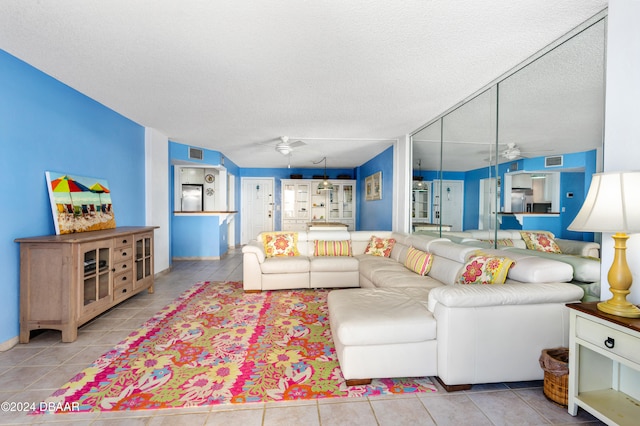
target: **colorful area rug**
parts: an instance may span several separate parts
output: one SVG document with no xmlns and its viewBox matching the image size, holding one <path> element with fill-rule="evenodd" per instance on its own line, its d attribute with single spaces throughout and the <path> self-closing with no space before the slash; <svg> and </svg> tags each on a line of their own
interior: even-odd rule
<svg viewBox="0 0 640 426">
<path fill-rule="evenodd" d="M 241 403 L 424 392 L 436 392 L 434 385 L 428 378 L 374 380 L 371 385 L 347 387 L 342 376 L 329 328 L 326 290 L 267 291 L 260 293 L 245 293 L 238 282 L 214 283 L 204 282 L 197 284 L 146 322 L 142 327 L 69 381 L 46 401 L 49 407 L 72 407 L 73 411 L 103 411 L 174 408 L 231 403 Z"/>
</svg>

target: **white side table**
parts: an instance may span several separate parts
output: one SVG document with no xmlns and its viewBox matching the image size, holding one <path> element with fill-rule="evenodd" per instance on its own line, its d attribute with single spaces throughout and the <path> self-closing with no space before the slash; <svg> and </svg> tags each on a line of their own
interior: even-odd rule
<svg viewBox="0 0 640 426">
<path fill-rule="evenodd" d="M 607 314 L 597 309 L 597 302 L 568 304 L 570 311 L 569 384 L 568 411 L 571 415 L 576 415 L 579 406 L 609 425 L 637 425 L 640 421 L 640 319 L 630 319 Z"/>
</svg>

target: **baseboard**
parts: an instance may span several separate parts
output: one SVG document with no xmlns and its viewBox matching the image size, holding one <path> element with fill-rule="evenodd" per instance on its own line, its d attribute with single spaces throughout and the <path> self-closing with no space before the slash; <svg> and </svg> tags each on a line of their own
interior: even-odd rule
<svg viewBox="0 0 640 426">
<path fill-rule="evenodd" d="M 175 261 L 188 261 L 207 260 L 221 260 L 220 256 L 214 256 L 210 257 L 173 257 L 172 260 Z"/>
<path fill-rule="evenodd" d="M 155 273 L 154 275 L 154 279 L 167 274 L 171 272 L 173 268 L 174 267 L 170 266 L 169 267 L 161 271 Z"/>
<path fill-rule="evenodd" d="M 19 343 L 19 336 L 16 336 L 4 342 L 0 343 L 0 352 L 2 352 L 6 351 L 10 349 Z"/>
</svg>

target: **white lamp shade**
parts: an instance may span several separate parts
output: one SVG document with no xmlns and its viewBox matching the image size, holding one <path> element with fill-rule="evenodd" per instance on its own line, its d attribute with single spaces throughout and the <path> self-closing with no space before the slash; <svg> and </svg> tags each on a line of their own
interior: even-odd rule
<svg viewBox="0 0 640 426">
<path fill-rule="evenodd" d="M 569 225 L 568 229 L 575 231 L 597 232 L 618 233 L 616 232 L 633 233 L 640 232 L 640 170 L 630 172 L 611 172 L 594 174 L 585 202 L 573 222 Z"/>
</svg>

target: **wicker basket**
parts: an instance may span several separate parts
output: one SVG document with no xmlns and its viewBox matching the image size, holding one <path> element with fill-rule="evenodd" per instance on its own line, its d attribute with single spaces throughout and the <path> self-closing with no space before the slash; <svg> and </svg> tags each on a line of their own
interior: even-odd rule
<svg viewBox="0 0 640 426">
<path fill-rule="evenodd" d="M 545 396 L 551 400 L 561 405 L 568 406 L 568 378 L 569 374 L 568 365 L 569 348 L 556 348 L 554 349 L 547 349 L 543 350 L 539 360 L 540 364 L 544 371 L 544 380 L 543 391 Z"/>
</svg>

